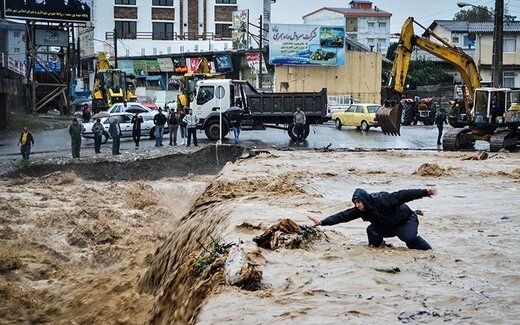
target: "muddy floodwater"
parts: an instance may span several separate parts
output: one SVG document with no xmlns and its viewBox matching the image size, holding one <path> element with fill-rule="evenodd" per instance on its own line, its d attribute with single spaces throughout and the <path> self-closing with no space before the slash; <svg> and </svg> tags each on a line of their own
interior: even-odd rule
<svg viewBox="0 0 520 325">
<path fill-rule="evenodd" d="M 393 323 L 520 323 L 520 317 L 520 156 L 516 153 L 498 153 L 481 160 L 462 160 L 475 153 L 423 152 L 370 152 L 270 151 L 222 165 L 220 171 L 178 174 L 166 172 L 163 179 L 156 170 L 148 180 L 142 173 L 126 173 L 123 180 L 109 180 L 66 168 L 0 180 L 0 323 L 97 324 L 219 324 L 292 324 Z M 257 247 L 252 239 L 281 219 L 291 219 L 301 225 L 310 224 L 307 216 L 322 218 L 351 206 L 351 196 L 356 187 L 372 191 L 391 191 L 407 188 L 424 188 L 431 186 L 438 187 L 439 196 L 411 202 L 410 207 L 419 212 L 419 232 L 433 247 L 433 251 L 412 251 L 396 238 L 386 239 L 391 247 L 373 248 L 367 247 L 366 224 L 359 220 L 333 227 L 320 227 L 321 235 L 300 248 L 280 248 L 272 250 Z M 262 275 L 259 287 L 252 291 L 227 284 L 224 268 L 225 253 L 220 251 L 210 260 L 201 259 L 211 248 L 212 242 L 240 247 Z M 139 168 L 154 168 L 152 160 L 149 167 L 140 162 Z M 160 168 L 169 168 L 164 160 Z"/>
</svg>

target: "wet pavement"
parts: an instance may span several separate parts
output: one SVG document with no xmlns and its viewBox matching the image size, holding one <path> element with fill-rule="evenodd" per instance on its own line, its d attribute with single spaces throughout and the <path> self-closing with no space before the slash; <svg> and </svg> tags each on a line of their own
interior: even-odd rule
<svg viewBox="0 0 520 325">
<path fill-rule="evenodd" d="M 241 131 L 240 140 L 241 145 L 269 148 L 322 148 L 330 145 L 329 149 L 373 150 L 384 149 L 405 150 L 436 150 L 441 149 L 436 145 L 437 131 L 436 126 L 412 126 L 402 127 L 400 137 L 384 135 L 379 128 L 372 128 L 367 132 L 359 131 L 352 127 L 344 127 L 340 130 L 336 129 L 333 124 L 311 126 L 310 135 L 304 143 L 298 144 L 290 140 L 287 131 L 269 128 L 262 131 Z M 70 157 L 70 138 L 66 128 L 32 134 L 35 138 L 35 144 L 32 149 L 32 159 L 56 157 Z M 0 160 L 17 160 L 21 154 L 17 146 L 18 136 L 5 138 L 0 140 Z M 168 135 L 165 135 L 163 143 L 166 147 L 160 148 L 154 147 L 155 142 L 147 137 L 142 137 L 140 151 L 151 151 L 164 150 L 168 145 Z M 82 139 L 81 157 L 87 157 L 94 156 L 94 144 L 92 139 Z M 135 152 L 134 144 L 131 138 L 122 138 L 121 143 L 121 153 Z M 198 139 L 201 146 L 213 143 L 206 138 L 203 131 L 198 131 Z M 101 156 L 110 155 L 111 151 L 111 141 L 103 145 Z M 475 150 L 489 150 L 489 144 L 482 142 L 476 142 Z M 223 143 L 233 144 L 232 134 L 230 133 Z M 180 146 L 172 148 L 176 151 L 186 151 Z M 451 128 L 446 126 L 445 130 Z"/>
</svg>

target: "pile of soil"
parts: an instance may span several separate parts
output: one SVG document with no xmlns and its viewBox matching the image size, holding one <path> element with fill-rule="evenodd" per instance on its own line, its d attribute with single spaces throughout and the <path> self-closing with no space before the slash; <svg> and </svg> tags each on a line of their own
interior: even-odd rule
<svg viewBox="0 0 520 325">
<path fill-rule="evenodd" d="M 440 167 L 437 163 L 425 163 L 420 166 L 413 174 L 414 175 L 425 177 L 441 177 L 451 175 L 453 170 L 451 167 L 445 168 Z"/>
</svg>

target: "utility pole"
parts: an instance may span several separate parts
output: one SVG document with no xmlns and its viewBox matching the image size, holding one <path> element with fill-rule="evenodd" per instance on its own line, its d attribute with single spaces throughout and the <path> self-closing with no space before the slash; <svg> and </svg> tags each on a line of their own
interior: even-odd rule
<svg viewBox="0 0 520 325">
<path fill-rule="evenodd" d="M 495 0 L 494 28 L 493 39 L 493 51 L 492 74 L 492 82 L 493 86 L 498 88 L 502 86 L 503 72 L 503 28 L 504 6 L 504 0 Z"/>
<path fill-rule="evenodd" d="M 263 17 L 264 16 L 260 15 L 259 30 L 259 45 L 260 49 L 259 58 L 259 64 L 258 81 L 258 85 L 257 89 L 262 87 L 262 74 L 263 54 Z"/>
<path fill-rule="evenodd" d="M 114 46 L 114 53 L 115 69 L 118 69 L 118 61 L 117 56 L 118 58 L 117 38 L 117 31 L 115 27 L 113 32 Z"/>
</svg>

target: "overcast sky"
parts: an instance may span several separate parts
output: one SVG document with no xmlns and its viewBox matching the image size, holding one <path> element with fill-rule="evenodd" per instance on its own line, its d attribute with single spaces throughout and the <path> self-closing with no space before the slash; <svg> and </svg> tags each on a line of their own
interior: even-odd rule
<svg viewBox="0 0 520 325">
<path fill-rule="evenodd" d="M 424 25 L 428 25 L 435 19 L 452 19 L 455 13 L 460 10 L 457 5 L 458 0 L 372 0 L 374 5 L 393 14 L 391 18 L 391 32 L 399 32 L 402 24 L 407 17 L 411 16 Z M 315 10 L 324 7 L 348 7 L 349 0 L 278 0 L 272 6 L 272 22 L 285 23 L 302 23 L 302 16 Z M 509 15 L 515 15 L 520 19 L 520 0 L 505 0 L 506 7 L 509 7 Z M 478 5 L 494 6 L 494 0 L 464 0 L 467 2 Z"/>
</svg>

